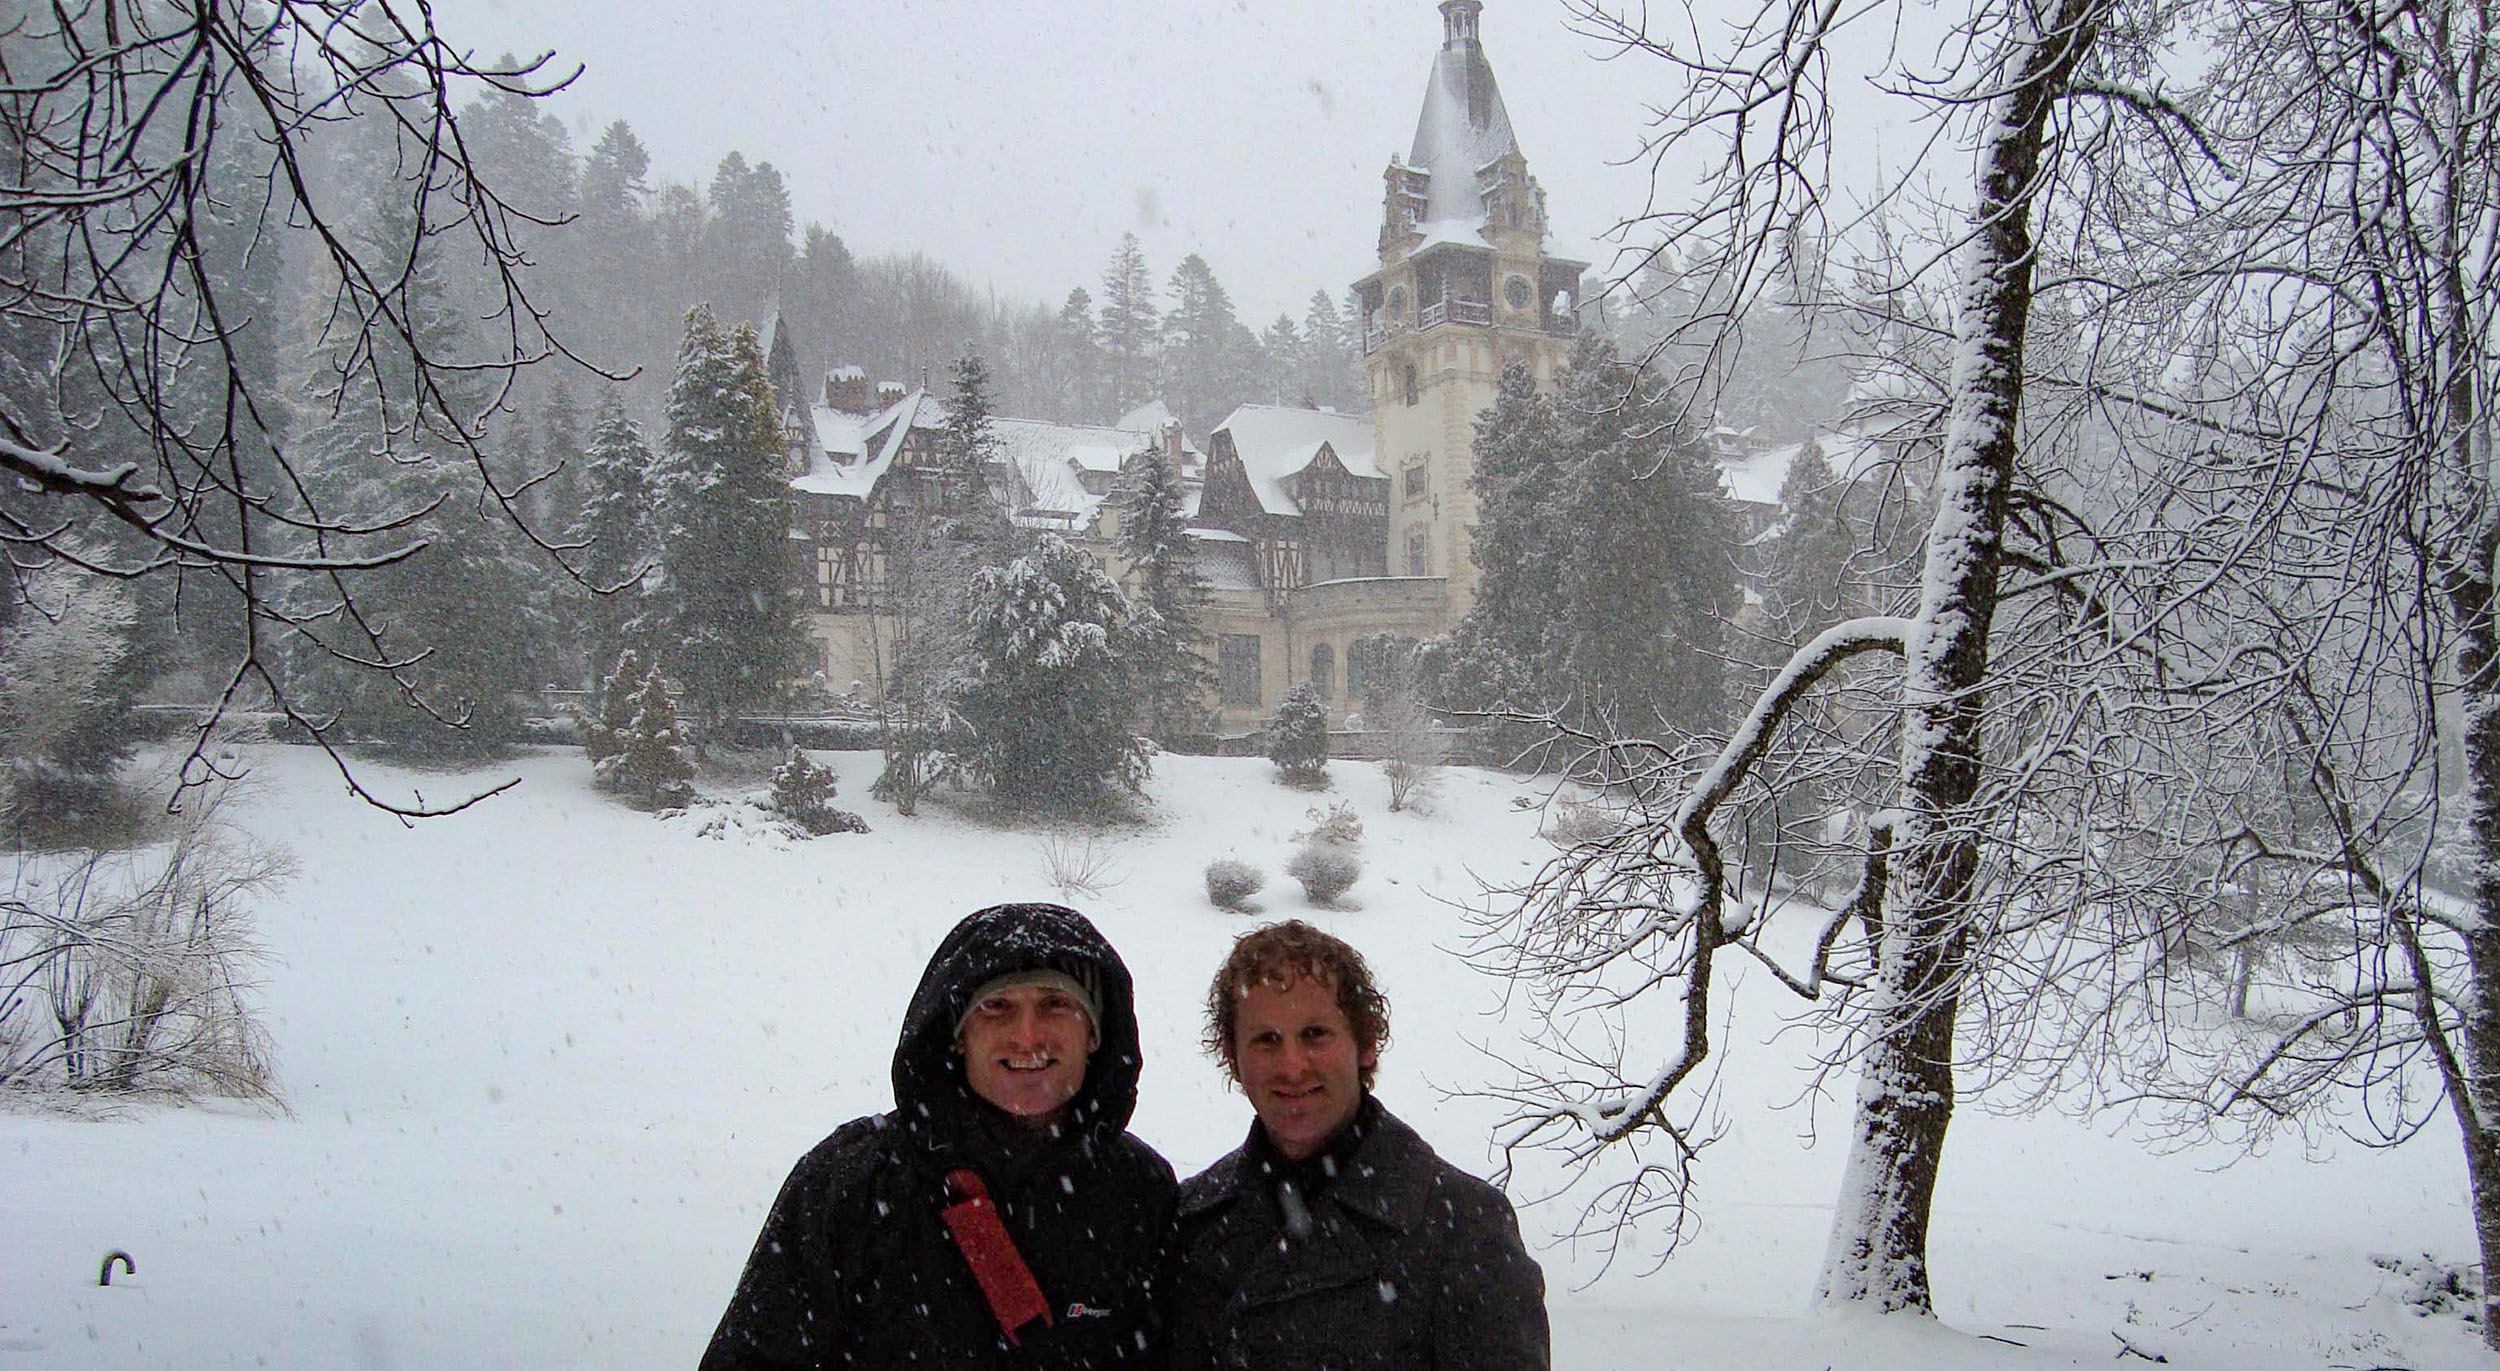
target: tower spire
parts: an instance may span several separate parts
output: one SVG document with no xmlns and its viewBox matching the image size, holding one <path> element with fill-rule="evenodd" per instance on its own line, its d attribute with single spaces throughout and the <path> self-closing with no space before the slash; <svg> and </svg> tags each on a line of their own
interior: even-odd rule
<svg viewBox="0 0 2500 1371">
<path fill-rule="evenodd" d="M 1445 49 L 1478 44 L 1478 27 L 1482 0 L 1443 0 L 1439 7 L 1444 18 L 1445 31 L 1444 42 Z"/>
</svg>

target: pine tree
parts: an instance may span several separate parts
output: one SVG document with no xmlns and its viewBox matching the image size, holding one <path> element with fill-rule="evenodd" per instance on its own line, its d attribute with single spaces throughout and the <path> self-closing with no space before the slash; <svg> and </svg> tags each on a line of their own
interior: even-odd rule
<svg viewBox="0 0 2500 1371">
<path fill-rule="evenodd" d="M 1817 440 L 1807 439 L 1791 463 L 1781 489 L 1782 528 L 1769 545 L 1765 576 L 1765 615 L 1780 640 L 1794 644 L 1805 635 L 1851 615 L 1843 610 L 1854 594 L 1850 563 L 1859 541 L 1844 506 L 1845 486 L 1837 477 Z"/>
<path fill-rule="evenodd" d="M 1266 729 L 1267 755 L 1280 769 L 1289 784 L 1314 788 L 1324 782 L 1328 753 L 1328 718 L 1326 705 L 1313 682 L 1303 681 L 1291 686 L 1280 699 Z"/>
<path fill-rule="evenodd" d="M 1266 362 L 1264 399 L 1271 403 L 1314 409 L 1318 404 L 1304 386 L 1303 380 L 1307 363 L 1307 347 L 1301 329 L 1289 315 L 1279 314 L 1262 333 L 1259 343 Z"/>
<path fill-rule="evenodd" d="M 1724 625 L 1738 604 L 1733 558 L 1738 532 L 1706 448 L 1671 420 L 1663 385 L 1648 371 L 1621 363 L 1609 343 L 1589 337 L 1551 400 L 1538 395 L 1524 367 L 1508 367 L 1478 428 L 1476 485 L 1483 514 L 1472 549 L 1482 573 L 1475 602 L 1452 636 L 1440 702 L 1448 708 L 1558 713 L 1566 725 L 1595 734 L 1648 737 L 1716 724 L 1722 703 Z"/>
<path fill-rule="evenodd" d="M 1190 432 L 1207 433 L 1240 403 L 1258 392 L 1257 379 L 1266 366 L 1255 337 L 1238 321 L 1230 298 L 1203 257 L 1192 252 L 1175 268 L 1169 287 L 1171 307 L 1163 318 L 1161 359 L 1165 395 Z"/>
<path fill-rule="evenodd" d="M 1665 385 L 1651 372 L 1619 362 L 1610 343 L 1585 338 L 1562 388 L 1560 410 L 1571 429 L 1572 461 L 1561 470 L 1556 506 L 1577 532 L 1560 563 L 1558 589 L 1564 613 L 1558 681 L 1595 729 L 1641 737 L 1712 727 L 1725 711 L 1725 625 L 1742 601 L 1734 572 L 1739 530 L 1706 445 L 1674 419 Z"/>
<path fill-rule="evenodd" d="M 1157 379 L 1155 348 L 1159 322 L 1153 299 L 1153 286 L 1141 247 L 1133 232 L 1123 236 L 1104 275 L 1097 338 L 1105 356 L 1108 411 L 1121 414 L 1151 398 Z"/>
<path fill-rule="evenodd" d="M 603 674 L 593 673 L 592 708 L 580 717 L 584 754 L 594 766 L 621 751 L 634 716 L 641 687 L 648 673 L 639 655 L 629 646 L 619 650 L 612 666 Z"/>
<path fill-rule="evenodd" d="M 1205 637 L 1201 617 L 1209 593 L 1187 536 L 1180 477 L 1160 446 L 1155 445 L 1129 458 L 1116 499 L 1120 522 L 1120 549 L 1136 585 L 1137 670 L 1149 734 L 1167 746 L 1204 726 L 1214 673 L 1198 647 Z"/>
<path fill-rule="evenodd" d="M 1134 645 L 1129 606 L 1116 587 L 1079 548 L 1046 534 L 1033 551 L 1006 566 L 982 570 L 966 592 L 969 656 L 950 694 L 971 734 L 967 760 L 973 772 L 1010 804 L 1075 809 L 1100 807 L 1118 788 L 1139 789 L 1148 771 L 1147 749 L 1132 730 Z"/>
<path fill-rule="evenodd" d="M 705 729 L 722 729 L 740 712 L 758 707 L 800 672 L 805 646 L 800 571 L 791 543 L 781 432 L 758 338 L 750 325 L 724 331 L 706 306 L 690 312 L 668 405 L 669 435 L 655 482 L 659 583 L 654 592 L 660 641 L 668 643 L 690 711 Z"/>
<path fill-rule="evenodd" d="M 1559 413 L 1525 366 L 1514 362 L 1498 377 L 1495 404 L 1478 418 L 1473 483 L 1482 517 L 1473 534 L 1471 555 L 1480 572 L 1474 603 L 1454 632 L 1432 695 L 1447 708 L 1471 713 L 1540 712 L 1552 701 L 1551 682 L 1539 682 L 1529 663 L 1550 661 L 1558 651 L 1550 636 L 1562 621 L 1558 566 L 1571 541 L 1557 502 L 1564 439 Z M 1504 728 L 1496 746 L 1513 754 L 1536 740 L 1534 730 Z"/>
<path fill-rule="evenodd" d="M 761 320 L 776 296 L 795 258 L 791 242 L 794 221 L 788 192 L 780 172 L 767 161 L 749 165 L 740 153 L 732 151 L 719 162 L 707 193 L 711 213 L 703 232 L 710 299 L 732 320 Z"/>
<path fill-rule="evenodd" d="M 1118 416 L 1109 409 L 1105 355 L 1097 338 L 1092 296 L 1081 286 L 1070 289 L 1057 318 L 1053 344 L 1060 356 L 1058 387 L 1064 413 L 1073 423 L 1101 422 Z"/>
<path fill-rule="evenodd" d="M 951 536 L 980 550 L 984 562 L 1003 560 L 1013 542 L 1012 527 L 994 488 L 1003 459 L 1003 448 L 994 424 L 990 371 L 978 351 L 967 351 L 957 359 L 950 371 L 950 400 L 938 450 L 943 488 L 939 505 L 954 523 Z"/>
<path fill-rule="evenodd" d="M 537 684 L 533 652 L 551 636 L 544 612 L 543 569 L 527 559 L 518 533 L 497 508 L 473 498 L 474 434 L 491 401 L 482 384 L 463 384 L 456 376 L 428 391 L 412 385 L 417 359 L 404 345 L 358 353 L 353 335 L 344 348 L 322 348 L 309 362 L 299 449 L 307 486 L 326 518 L 356 522 L 411 508 L 432 508 L 408 533 L 424 545 L 413 556 L 367 575 L 358 594 L 359 614 L 331 616 L 298 645 L 289 671 L 304 700 L 333 717 L 342 737 L 375 741 L 404 752 L 447 756 L 492 755 L 516 740 L 520 715 L 516 696 Z M 408 205 L 385 198 L 357 232 L 382 259 L 412 262 L 398 297 L 419 348 L 436 362 L 471 354 L 470 325 L 453 301 Z M 341 174 L 388 179 L 376 162 L 395 156 L 380 130 L 361 130 Z M 371 454 L 386 450 L 395 458 L 377 473 Z"/>
<path fill-rule="evenodd" d="M 1301 329 L 1303 347 L 1295 387 L 1312 405 L 1352 413 L 1368 408 L 1359 330 L 1359 315 L 1350 307 L 1344 311 L 1325 290 L 1313 292 Z"/>
<path fill-rule="evenodd" d="M 654 809 L 687 804 L 692 800 L 694 768 L 660 665 L 655 661 L 630 696 L 632 711 L 628 722 L 616 739 L 616 751 L 594 764 L 594 782 L 599 786 L 639 806 Z"/>
<path fill-rule="evenodd" d="M 582 463 L 586 495 L 570 540 L 583 544 L 577 563 L 590 597 L 580 628 L 586 660 L 595 665 L 609 660 L 626 645 L 629 627 L 644 613 L 644 578 L 657 558 L 652 489 L 654 459 L 637 422 L 624 418 L 613 396 L 605 397 Z"/>
<path fill-rule="evenodd" d="M 773 775 L 770 809 L 817 837 L 838 832 L 868 832 L 865 822 L 857 814 L 832 805 L 838 789 L 834 771 L 810 761 L 800 749 L 792 748 Z"/>
</svg>

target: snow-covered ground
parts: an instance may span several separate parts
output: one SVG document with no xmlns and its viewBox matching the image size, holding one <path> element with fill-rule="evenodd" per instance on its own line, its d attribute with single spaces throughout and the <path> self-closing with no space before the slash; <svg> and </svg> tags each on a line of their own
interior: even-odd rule
<svg viewBox="0 0 2500 1371">
<path fill-rule="evenodd" d="M 692 1365 L 788 1163 L 839 1121 L 883 1108 L 894 1025 L 928 951 L 954 918 L 1000 899 L 1053 898 L 1042 839 L 945 812 L 904 820 L 864 796 L 873 756 L 829 755 L 874 832 L 799 843 L 631 813 L 592 794 L 578 753 L 523 759 L 520 788 L 461 815 L 408 828 L 346 796 L 316 754 L 260 751 L 249 827 L 293 852 L 301 872 L 260 914 L 272 960 L 261 995 L 291 1113 L 149 1106 L 98 1119 L 0 1112 L 0 1368 L 654 1368 Z M 1576 1191 L 1522 1210 L 1550 1283 L 1561 1368 L 2023 1368 L 2111 1364 L 2130 1346 L 2184 1368 L 2483 1367 L 2491 1362 L 2458 1318 L 2414 1314 L 2396 1257 L 2470 1258 L 2458 1142 L 2444 1123 L 2392 1153 L 2331 1141 L 2262 1152 L 2162 1151 L 2111 1123 L 1961 1111 L 1948 1150 L 1932 1250 L 1942 1325 L 1807 1313 L 1845 1139 L 1845 1108 L 1798 1103 L 1800 1035 L 1775 1037 L 1777 1001 L 1747 994 L 1728 1038 L 1724 1137 L 1700 1162 L 1700 1229 L 1664 1263 L 1552 1240 L 1578 1210 Z M 1264 761 L 1159 758 L 1148 826 L 1098 835 L 1117 885 L 1078 899 L 1136 970 L 1149 1055 L 1136 1129 L 1187 1173 L 1237 1142 L 1249 1115 L 1196 1045 L 1202 991 L 1228 939 L 1251 921 L 1206 904 L 1203 865 L 1232 854 L 1270 871 L 1264 914 L 1307 916 L 1365 948 L 1394 1000 L 1382 1097 L 1454 1159 L 1484 1171 L 1498 1105 L 1462 1093 L 1501 1077 L 1482 1050 L 1518 1042 L 1498 989 L 1455 957 L 1478 878 L 1513 878 L 1549 855 L 1519 779 L 1453 770 L 1434 816 L 1390 814 L 1376 767 L 1337 762 L 1326 796 L 1281 789 Z M 1308 808 L 1349 799 L 1367 826 L 1359 910 L 1312 911 L 1280 869 Z M 1555 1191 L 1563 1173 L 1538 1161 L 1513 1182 L 1521 1200 Z M 464 778 L 369 771 L 439 800 Z M 113 1248 L 132 1254 L 138 1272 L 99 1290 L 97 1264 Z"/>
</svg>

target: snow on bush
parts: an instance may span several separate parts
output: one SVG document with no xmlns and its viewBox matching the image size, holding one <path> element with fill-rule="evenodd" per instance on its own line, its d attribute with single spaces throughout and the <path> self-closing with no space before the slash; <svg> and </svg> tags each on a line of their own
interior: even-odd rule
<svg viewBox="0 0 2500 1371">
<path fill-rule="evenodd" d="M 865 821 L 856 813 L 833 806 L 837 783 L 834 772 L 809 760 L 800 749 L 791 748 L 785 761 L 775 770 L 769 808 L 815 837 L 835 833 L 860 833 L 868 831 Z"/>
<path fill-rule="evenodd" d="M 0 892 L 0 1087 L 123 1094 L 143 1091 L 275 1100 L 269 1040 L 247 995 L 251 968 L 263 955 L 253 933 L 251 898 L 284 880 L 289 863 L 220 817 L 229 789 L 219 786 L 189 800 L 166 841 L 125 852 L 86 850 L 19 855 Z"/>
<path fill-rule="evenodd" d="M 1287 784 L 1317 788 L 1324 783 L 1328 751 L 1327 709 L 1314 684 L 1305 681 L 1290 688 L 1281 699 L 1267 727 L 1267 755 L 1280 769 Z"/>
<path fill-rule="evenodd" d="M 1285 869 L 1302 885 L 1308 899 L 1315 905 L 1332 906 L 1358 880 L 1361 873 L 1361 861 L 1352 848 L 1336 843 L 1313 841 L 1302 844 Z"/>
<path fill-rule="evenodd" d="M 1247 912 L 1249 898 L 1265 886 L 1266 874 L 1257 867 L 1236 859 L 1224 858 L 1209 863 L 1204 874 L 1208 899 L 1215 907 L 1240 912 Z"/>
</svg>

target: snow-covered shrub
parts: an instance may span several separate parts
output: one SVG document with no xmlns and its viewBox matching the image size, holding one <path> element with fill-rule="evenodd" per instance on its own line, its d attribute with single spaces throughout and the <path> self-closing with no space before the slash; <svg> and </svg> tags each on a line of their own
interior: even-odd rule
<svg viewBox="0 0 2500 1371">
<path fill-rule="evenodd" d="M 246 997 L 250 969 L 262 954 L 253 936 L 250 897 L 282 880 L 288 864 L 219 817 L 229 790 L 216 786 L 190 797 L 166 841 L 121 853 L 91 850 L 20 855 L 0 878 L 0 981 L 0 1087 L 126 1093 L 138 1091 L 275 1098 L 268 1039 Z"/>
<path fill-rule="evenodd" d="M 1564 849 L 1603 842 L 1615 836 L 1623 828 L 1620 818 L 1600 804 L 1584 800 L 1566 798 L 1558 802 L 1542 833 L 1546 840 Z"/>
<path fill-rule="evenodd" d="M 594 764 L 594 783 L 640 807 L 658 809 L 687 804 L 693 797 L 693 765 L 658 663 L 653 664 L 635 693 L 630 721 L 617 741 L 617 750 Z"/>
<path fill-rule="evenodd" d="M 837 783 L 834 772 L 809 760 L 800 749 L 791 748 L 785 761 L 774 771 L 770 808 L 813 835 L 820 836 L 840 832 L 867 832 L 867 826 L 858 814 L 833 806 Z"/>
<path fill-rule="evenodd" d="M 1323 810 L 1315 807 L 1305 812 L 1311 827 L 1291 835 L 1289 840 L 1298 843 L 1309 842 L 1352 848 L 1360 844 L 1364 836 L 1364 827 L 1361 819 L 1348 801 L 1340 801 Z"/>
<path fill-rule="evenodd" d="M 1310 840 L 1299 847 L 1285 869 L 1301 885 L 1313 905 L 1332 906 L 1361 876 L 1361 862 L 1353 848 L 1344 844 Z"/>
<path fill-rule="evenodd" d="M 2479 1323 L 2483 1283 L 2479 1264 L 2445 1262 L 2427 1254 L 2414 1259 L 2392 1254 L 2374 1254 L 2370 1259 L 2373 1265 L 2407 1282 L 2398 1298 L 2419 1317 L 2456 1316 L 2470 1324 Z"/>
<path fill-rule="evenodd" d="M 1208 899 L 1215 907 L 1236 911 L 1245 911 L 1250 897 L 1265 886 L 1266 876 L 1261 869 L 1236 859 L 1222 858 L 1209 863 L 1204 874 Z"/>
<path fill-rule="evenodd" d="M 1267 755 L 1280 769 L 1286 783 L 1315 789 L 1324 783 L 1328 751 L 1328 723 L 1326 706 L 1313 682 L 1302 682 L 1291 687 L 1282 697 L 1266 729 Z"/>
</svg>

